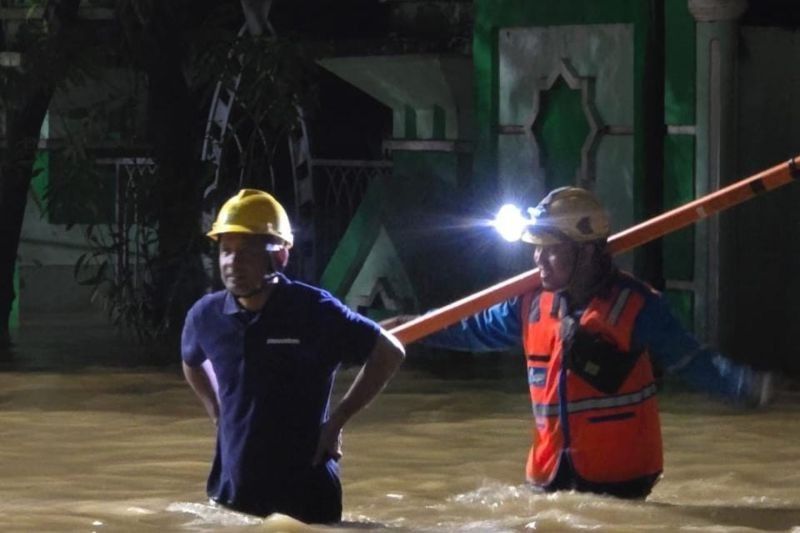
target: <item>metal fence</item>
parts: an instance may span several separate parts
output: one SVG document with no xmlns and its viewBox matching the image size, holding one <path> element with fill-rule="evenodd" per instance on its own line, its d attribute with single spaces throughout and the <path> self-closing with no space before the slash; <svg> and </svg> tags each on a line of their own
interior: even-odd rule
<svg viewBox="0 0 800 533">
<path fill-rule="evenodd" d="M 140 188 L 148 186 L 143 180 L 157 173 L 158 167 L 153 159 L 141 157 L 122 157 L 95 160 L 99 167 L 114 167 L 115 189 L 114 235 L 112 235 L 116 249 L 115 276 L 117 284 L 121 284 L 129 278 L 135 288 L 143 281 L 143 264 L 149 256 L 155 241 L 155 228 L 147 226 L 140 217 Z"/>
<path fill-rule="evenodd" d="M 315 198 L 313 214 L 316 238 L 316 255 L 317 271 L 318 277 L 327 264 L 353 218 L 369 186 L 375 179 L 392 177 L 392 162 L 388 160 L 346 160 L 314 159 L 312 162 Z"/>
<path fill-rule="evenodd" d="M 313 225 L 313 261 L 318 279 L 348 228 L 370 184 L 376 179 L 390 177 L 392 172 L 392 162 L 388 160 L 346 160 L 316 159 L 311 163 L 314 193 L 311 212 L 307 214 L 309 222 Z M 142 281 L 142 264 L 148 252 L 148 243 L 152 245 L 155 229 L 142 224 L 137 209 L 143 179 L 157 173 L 157 165 L 151 158 L 128 158 L 97 159 L 98 166 L 112 170 L 116 183 L 114 219 L 117 242 L 115 263 L 117 283 L 129 277 L 136 286 Z"/>
</svg>

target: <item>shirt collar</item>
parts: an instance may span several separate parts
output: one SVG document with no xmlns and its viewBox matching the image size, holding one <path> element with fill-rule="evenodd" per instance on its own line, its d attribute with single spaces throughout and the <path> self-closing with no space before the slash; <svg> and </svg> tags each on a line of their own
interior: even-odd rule
<svg viewBox="0 0 800 533">
<path fill-rule="evenodd" d="M 237 314 L 241 311 L 241 307 L 238 304 L 234 296 L 230 292 L 226 291 L 223 307 L 223 314 L 228 315 L 232 315 Z"/>
</svg>

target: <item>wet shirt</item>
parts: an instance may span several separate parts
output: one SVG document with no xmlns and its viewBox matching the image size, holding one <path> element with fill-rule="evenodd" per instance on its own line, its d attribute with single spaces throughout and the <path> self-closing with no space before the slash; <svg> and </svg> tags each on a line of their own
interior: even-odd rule
<svg viewBox="0 0 800 533">
<path fill-rule="evenodd" d="M 327 419 L 331 389 L 336 371 L 342 365 L 361 365 L 373 350 L 380 328 L 373 322 L 351 311 L 327 292 L 281 276 L 264 308 L 256 314 L 242 309 L 226 290 L 202 297 L 187 314 L 182 340 L 182 358 L 187 365 L 195 367 L 209 360 L 218 379 L 220 411 L 216 456 L 208 482 L 209 496 L 222 503 L 241 508 L 263 507 L 270 494 L 280 495 L 285 482 L 307 477 L 318 440 L 320 425 Z M 330 476 L 337 477 L 336 467 L 331 463 L 328 468 Z M 258 505 L 247 502 L 260 498 Z"/>
</svg>

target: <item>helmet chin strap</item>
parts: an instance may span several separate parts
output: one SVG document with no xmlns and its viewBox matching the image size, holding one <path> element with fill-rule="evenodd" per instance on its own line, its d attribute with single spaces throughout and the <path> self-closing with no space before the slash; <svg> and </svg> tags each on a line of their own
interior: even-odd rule
<svg viewBox="0 0 800 533">
<path fill-rule="evenodd" d="M 269 266 L 270 270 L 262 279 L 261 287 L 257 290 L 255 294 L 256 294 L 265 290 L 267 285 L 273 284 L 277 281 L 277 277 L 282 270 L 276 258 L 276 253 L 268 249 Z"/>
<path fill-rule="evenodd" d="M 601 263 L 595 263 L 591 257 L 587 264 L 582 264 L 588 253 L 597 254 L 596 248 L 588 252 L 582 243 L 573 242 L 573 256 L 574 260 L 571 272 L 565 288 L 571 295 L 574 303 L 580 305 L 587 302 L 582 301 L 588 296 L 593 295 L 596 290 L 602 285 L 604 277 L 607 273 Z M 578 271 L 581 269 L 588 269 L 584 277 L 578 278 Z"/>
<path fill-rule="evenodd" d="M 262 279 L 262 283 L 256 288 L 244 294 L 234 295 L 237 298 L 251 298 L 258 295 L 266 290 L 267 286 L 277 282 L 277 277 L 282 271 L 282 265 L 275 256 L 283 249 L 272 249 L 268 248 L 267 253 L 269 262 L 270 270 Z"/>
<path fill-rule="evenodd" d="M 580 256 L 582 255 L 582 250 L 580 244 L 572 240 L 569 240 L 572 253 L 573 264 L 572 265 L 571 271 L 566 283 L 566 290 L 571 292 L 571 288 L 572 289 L 578 288 L 575 282 L 576 273 L 577 274 Z"/>
<path fill-rule="evenodd" d="M 262 285 L 262 289 L 267 284 L 274 283 L 276 278 L 280 271 L 277 261 L 276 262 L 275 254 L 271 252 L 268 253 L 270 268 L 271 270 L 263 279 L 265 283 Z"/>
<path fill-rule="evenodd" d="M 582 277 L 584 273 L 579 274 L 579 270 L 585 270 L 586 266 L 583 262 L 587 253 L 582 243 L 570 240 L 573 262 L 570 273 L 563 290 L 570 294 L 571 305 L 582 305 L 592 285 L 591 281 Z"/>
</svg>

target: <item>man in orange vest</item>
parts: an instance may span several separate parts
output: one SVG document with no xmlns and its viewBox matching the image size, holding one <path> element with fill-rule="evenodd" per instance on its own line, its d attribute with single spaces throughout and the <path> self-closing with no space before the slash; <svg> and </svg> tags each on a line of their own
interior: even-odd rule
<svg viewBox="0 0 800 533">
<path fill-rule="evenodd" d="M 574 186 L 553 190 L 533 209 L 522 239 L 534 246 L 533 259 L 541 273 L 542 287 L 492 307 L 425 339 L 423 344 L 441 348 L 472 351 L 504 350 L 521 344 L 525 354 L 535 427 L 526 469 L 526 480 L 545 491 L 574 490 L 607 494 L 625 498 L 645 498 L 662 473 L 662 443 L 653 370 L 653 360 L 665 371 L 678 374 L 695 388 L 748 405 L 763 405 L 770 397 L 770 375 L 750 369 L 703 347 L 679 324 L 658 292 L 615 266 L 606 246 L 610 227 L 607 213 L 593 193 Z"/>
</svg>

